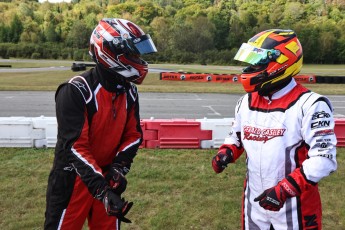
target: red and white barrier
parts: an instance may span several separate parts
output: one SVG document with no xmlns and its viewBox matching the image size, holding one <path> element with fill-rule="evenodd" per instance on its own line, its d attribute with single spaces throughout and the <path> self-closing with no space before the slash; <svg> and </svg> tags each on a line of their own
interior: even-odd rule
<svg viewBox="0 0 345 230">
<path fill-rule="evenodd" d="M 345 119 L 335 119 L 335 126 L 334 131 L 337 137 L 337 146 L 340 147 L 345 147 Z"/>
<path fill-rule="evenodd" d="M 200 122 L 202 131 L 203 130 L 211 130 L 212 132 L 212 136 L 210 139 L 206 140 L 201 140 L 201 148 L 219 148 L 223 143 L 226 136 L 231 132 L 234 119 L 233 118 L 213 119 L 209 119 L 205 118 L 203 119 L 197 119 L 196 121 Z"/>
<path fill-rule="evenodd" d="M 225 138 L 231 130 L 234 118 L 212 119 L 203 118 L 205 119 L 145 119 L 141 120 L 141 125 L 144 135 L 144 139 L 141 148 L 146 148 L 197 149 L 218 148 L 223 143 Z M 46 117 L 42 116 L 36 118 L 16 117 L 0 117 L 0 147 L 34 147 L 38 148 L 47 147 L 55 147 L 57 139 L 57 123 L 55 117 Z M 338 117 L 335 121 L 335 131 L 338 140 L 337 147 L 345 147 L 345 118 L 340 119 Z"/>
<path fill-rule="evenodd" d="M 201 148 L 201 140 L 208 140 L 212 138 L 212 130 L 201 130 L 201 123 L 193 119 L 149 119 L 147 120 L 142 120 L 141 123 L 143 130 L 144 140 L 142 146 L 144 148 L 192 148 L 196 149 Z"/>
<path fill-rule="evenodd" d="M 45 131 L 44 133 L 44 137 L 46 137 L 42 140 L 35 140 L 34 143 L 34 147 L 55 147 L 55 145 L 57 141 L 57 121 L 55 117 L 47 117 L 41 116 L 43 117 L 32 118 L 33 128 L 34 129 L 41 129 Z"/>
</svg>

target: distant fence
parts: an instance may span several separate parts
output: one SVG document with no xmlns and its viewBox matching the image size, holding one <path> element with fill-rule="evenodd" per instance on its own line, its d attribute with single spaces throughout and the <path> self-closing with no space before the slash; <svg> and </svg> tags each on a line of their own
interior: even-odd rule
<svg viewBox="0 0 345 230">
<path fill-rule="evenodd" d="M 205 82 L 209 82 L 230 83 L 240 83 L 240 75 L 236 74 L 221 74 L 203 73 L 181 72 L 160 72 L 160 80 L 177 81 L 182 81 Z M 305 75 L 298 75 L 294 77 L 297 82 L 302 83 L 314 84 L 316 83 L 339 84 L 345 84 L 345 76 L 327 76 Z"/>
</svg>

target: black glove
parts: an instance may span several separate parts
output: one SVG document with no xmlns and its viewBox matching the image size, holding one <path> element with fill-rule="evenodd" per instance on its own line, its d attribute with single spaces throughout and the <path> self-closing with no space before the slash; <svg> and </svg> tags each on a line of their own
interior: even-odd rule
<svg viewBox="0 0 345 230">
<path fill-rule="evenodd" d="M 260 195 L 254 199 L 255 202 L 259 201 L 259 205 L 265 209 L 267 210 L 274 211 L 278 211 L 283 207 L 285 202 L 287 198 L 295 197 L 300 195 L 300 189 L 294 185 L 296 183 L 291 183 L 292 179 L 288 178 L 285 178 L 281 181 L 275 186 L 266 190 Z"/>
<path fill-rule="evenodd" d="M 118 195 L 120 196 L 126 189 L 127 185 L 127 181 L 123 173 L 123 168 L 118 164 L 115 163 L 111 165 L 108 172 L 105 177 L 105 178 L 113 191 Z"/>
<path fill-rule="evenodd" d="M 104 197 L 103 198 L 103 203 L 105 207 L 106 211 L 106 212 L 109 216 L 113 216 L 117 217 L 118 220 L 127 223 L 131 223 L 131 221 L 124 216 L 129 212 L 129 211 L 133 205 L 133 202 L 129 202 L 122 198 L 111 190 L 112 189 L 108 188 L 105 193 Z"/>
<path fill-rule="evenodd" d="M 228 148 L 223 148 L 221 149 L 220 149 L 216 156 L 213 157 L 212 162 L 212 166 L 214 170 L 216 173 L 220 173 L 226 168 L 229 163 L 233 161 L 233 156 L 232 151 Z"/>
<path fill-rule="evenodd" d="M 125 175 L 128 173 L 129 173 L 131 166 L 132 161 L 129 161 L 121 160 L 118 156 L 112 165 L 116 165 L 117 168 L 121 170 L 122 174 Z"/>
</svg>

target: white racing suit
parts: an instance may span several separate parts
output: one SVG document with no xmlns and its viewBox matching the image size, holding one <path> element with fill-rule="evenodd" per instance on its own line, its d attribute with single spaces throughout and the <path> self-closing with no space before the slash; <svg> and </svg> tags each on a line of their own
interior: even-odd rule
<svg viewBox="0 0 345 230">
<path fill-rule="evenodd" d="M 236 107 L 234 124 L 231 132 L 220 149 L 229 148 L 233 151 L 234 161 L 246 150 L 247 175 L 245 182 L 242 211 L 242 228 L 253 230 L 274 229 L 278 230 L 289 229 L 322 229 L 321 220 L 322 216 L 320 196 L 317 183 L 322 179 L 337 169 L 336 154 L 336 137 L 334 133 L 334 122 L 331 105 L 328 99 L 305 88 L 293 80 L 288 85 L 279 91 L 273 94 L 271 98 L 260 96 L 257 92 L 247 94 L 240 99 Z M 258 202 L 252 201 L 265 190 L 274 186 L 289 174 L 294 179 L 301 190 L 300 196 L 287 199 L 283 207 L 279 212 L 269 211 L 261 207 Z"/>
</svg>

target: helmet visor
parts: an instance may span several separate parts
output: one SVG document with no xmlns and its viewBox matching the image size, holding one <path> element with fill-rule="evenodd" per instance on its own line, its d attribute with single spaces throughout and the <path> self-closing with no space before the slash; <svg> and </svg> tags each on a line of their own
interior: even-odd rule
<svg viewBox="0 0 345 230">
<path fill-rule="evenodd" d="M 277 51 L 272 49 L 264 49 L 253 46 L 247 43 L 243 43 L 234 58 L 236 60 L 243 62 L 250 63 L 248 64 L 255 65 L 266 64 L 270 61 L 269 57 L 276 53 L 277 53 Z"/>
<path fill-rule="evenodd" d="M 157 50 L 149 34 L 147 34 L 133 40 L 133 42 L 136 48 L 139 52 L 141 54 L 146 54 L 153 53 L 157 52 Z"/>
<path fill-rule="evenodd" d="M 139 37 L 130 39 L 128 39 L 124 40 L 127 47 L 127 51 L 128 51 L 133 54 L 140 55 L 158 52 L 149 34 L 146 34 Z"/>
</svg>

